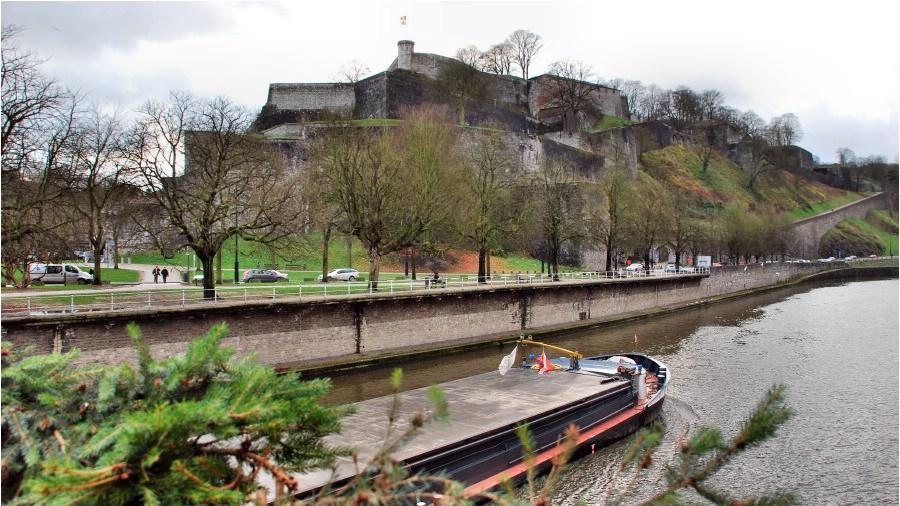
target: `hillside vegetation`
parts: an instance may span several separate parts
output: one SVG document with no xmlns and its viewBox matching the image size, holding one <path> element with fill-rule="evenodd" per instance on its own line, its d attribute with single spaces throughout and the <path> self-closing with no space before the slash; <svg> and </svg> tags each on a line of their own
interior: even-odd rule
<svg viewBox="0 0 900 506">
<path fill-rule="evenodd" d="M 672 145 L 660 150 L 644 153 L 641 157 L 644 170 L 670 189 L 691 194 L 702 207 L 718 208 L 728 204 L 735 204 L 745 209 L 768 207 L 788 214 L 793 221 L 863 198 L 861 194 L 846 191 L 803 178 L 781 169 L 772 169 L 762 174 L 750 189 L 748 173 L 722 153 L 715 151 L 711 154 L 707 168 L 703 171 L 703 154 L 701 150 L 680 145 Z"/>
<path fill-rule="evenodd" d="M 873 254 L 880 255 L 896 255 L 898 251 L 898 227 L 897 216 L 885 210 L 870 210 L 867 214 L 865 220 L 854 218 L 844 219 L 822 237 L 819 250 L 820 255 L 837 257 L 850 255 L 865 256 Z"/>
</svg>

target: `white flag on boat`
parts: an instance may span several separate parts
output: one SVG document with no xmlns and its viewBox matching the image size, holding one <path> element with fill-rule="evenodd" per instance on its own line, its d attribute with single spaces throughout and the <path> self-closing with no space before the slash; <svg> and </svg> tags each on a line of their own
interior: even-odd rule
<svg viewBox="0 0 900 506">
<path fill-rule="evenodd" d="M 504 375 L 514 366 L 516 357 L 517 349 L 517 344 L 510 354 L 503 357 L 498 367 L 498 369 L 501 375 Z"/>
</svg>

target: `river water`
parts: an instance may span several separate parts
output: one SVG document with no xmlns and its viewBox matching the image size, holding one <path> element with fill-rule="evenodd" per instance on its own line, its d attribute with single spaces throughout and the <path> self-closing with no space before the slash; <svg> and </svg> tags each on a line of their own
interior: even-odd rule
<svg viewBox="0 0 900 506">
<path fill-rule="evenodd" d="M 734 460 L 716 476 L 713 485 L 741 496 L 784 490 L 797 494 L 801 504 L 898 504 L 898 397 L 898 279 L 859 282 L 806 284 L 607 328 L 582 331 L 552 339 L 553 343 L 591 355 L 635 349 L 659 357 L 668 365 L 673 378 L 662 414 L 667 434 L 655 461 L 669 462 L 676 455 L 680 435 L 703 426 L 717 426 L 729 438 L 772 383 L 787 384 L 788 403 L 797 413 L 773 439 Z M 601 504 L 625 445 L 623 441 L 573 463 L 557 488 L 555 504 L 570 504 L 581 498 L 588 504 Z M 494 370 L 508 348 L 496 347 L 402 364 L 406 388 L 414 388 Z M 390 367 L 337 376 L 328 401 L 337 403 L 357 401 L 387 394 Z M 664 478 L 659 463 L 641 477 L 631 502 L 660 488 Z"/>
</svg>

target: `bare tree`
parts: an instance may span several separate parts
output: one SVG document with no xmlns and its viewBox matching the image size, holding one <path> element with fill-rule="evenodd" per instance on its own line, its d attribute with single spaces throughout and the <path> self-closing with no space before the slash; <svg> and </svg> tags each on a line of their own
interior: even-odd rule
<svg viewBox="0 0 900 506">
<path fill-rule="evenodd" d="M 684 254 L 695 241 L 695 237 L 699 225 L 692 215 L 692 203 L 689 195 L 684 192 L 676 190 L 665 192 L 664 199 L 661 203 L 664 210 L 668 215 L 668 230 L 663 230 L 667 235 L 667 240 L 674 253 L 676 271 L 681 267 Z"/>
<path fill-rule="evenodd" d="M 563 246 L 585 236 L 585 227 L 584 204 L 574 169 L 562 161 L 555 159 L 543 159 L 536 181 L 536 188 L 539 201 L 539 218 L 540 226 L 547 249 L 549 268 L 554 280 L 558 280 L 560 254 Z"/>
<path fill-rule="evenodd" d="M 702 119 L 711 120 L 719 117 L 720 110 L 723 107 L 724 97 L 719 90 L 711 89 L 709 90 L 704 90 L 699 96 L 699 107 Z"/>
<path fill-rule="evenodd" d="M 366 65 L 354 59 L 345 63 L 339 68 L 338 73 L 341 79 L 347 82 L 354 83 L 358 82 L 362 77 L 370 73 L 370 68 Z"/>
<path fill-rule="evenodd" d="M 603 207 L 599 209 L 593 220 L 595 237 L 605 250 L 605 270 L 610 271 L 615 269 L 616 252 L 622 247 L 626 218 L 631 201 L 631 190 L 632 182 L 626 170 L 620 163 L 616 163 L 604 176 L 600 183 L 599 188 L 603 197 Z"/>
<path fill-rule="evenodd" d="M 739 128 L 746 137 L 755 138 L 763 138 L 766 133 L 766 125 L 764 120 L 753 111 L 750 110 L 743 113 L 740 117 Z"/>
<path fill-rule="evenodd" d="M 515 31 L 507 38 L 506 42 L 512 46 L 513 52 L 512 61 L 520 68 L 523 79 L 529 79 L 529 72 L 533 59 L 542 47 L 541 36 L 527 30 L 520 29 Z"/>
<path fill-rule="evenodd" d="M 778 146 L 786 146 L 791 145 L 798 141 L 802 138 L 803 132 L 798 117 L 792 113 L 787 113 L 780 116 L 772 118 L 767 129 L 768 137 L 771 144 Z"/>
<path fill-rule="evenodd" d="M 617 90 L 626 98 L 627 106 L 628 116 L 635 119 L 644 119 L 641 114 L 640 105 L 640 101 L 645 90 L 645 88 L 639 80 L 627 80 L 620 78 L 615 78 L 606 81 L 605 85 Z"/>
<path fill-rule="evenodd" d="M 494 45 L 481 55 L 481 70 L 500 75 L 507 75 L 511 74 L 514 53 L 514 49 L 510 43 L 506 42 Z"/>
<path fill-rule="evenodd" d="M 327 181 L 328 198 L 340 209 L 348 231 L 359 239 L 367 249 L 369 260 L 369 277 L 373 291 L 377 290 L 382 256 L 417 244 L 440 221 L 449 215 L 450 179 L 454 173 L 450 164 L 455 148 L 455 130 L 444 121 L 446 111 L 434 106 L 407 111 L 400 131 L 384 129 L 379 131 L 346 128 L 334 130 L 324 141 L 317 160 Z"/>
<path fill-rule="evenodd" d="M 437 80 L 438 89 L 444 93 L 456 98 L 456 108 L 458 116 L 459 125 L 466 125 L 465 117 L 467 101 L 471 99 L 480 100 L 489 95 L 489 85 L 479 71 L 470 65 L 460 62 L 450 62 L 441 72 Z"/>
<path fill-rule="evenodd" d="M 640 177 L 635 186 L 635 190 L 639 198 L 635 198 L 633 205 L 629 207 L 630 212 L 626 220 L 629 239 L 633 248 L 643 260 L 644 268 L 650 270 L 653 259 L 653 249 L 658 245 L 668 239 L 665 234 L 669 227 L 670 214 L 662 204 L 666 202 L 664 190 L 658 182 L 648 177 Z"/>
<path fill-rule="evenodd" d="M 59 206 L 59 200 L 67 191 L 73 167 L 73 145 L 79 108 L 79 97 L 63 89 L 42 74 L 40 68 L 42 61 L 29 53 L 21 51 L 12 43 L 19 30 L 5 25 L 2 32 L 2 110 L 3 114 L 2 137 L 2 239 L 4 274 L 7 283 L 22 286 L 28 286 L 29 264 L 34 255 L 58 249 L 70 237 L 62 231 L 73 219 L 67 206 Z M 16 272 L 23 272 L 17 280 Z"/>
<path fill-rule="evenodd" d="M 457 220 L 457 228 L 462 238 L 474 246 L 478 253 L 478 281 L 484 282 L 487 275 L 488 258 L 492 249 L 498 245 L 507 216 L 504 212 L 504 205 L 512 179 L 513 162 L 506 150 L 502 132 L 495 130 L 483 130 L 478 133 L 477 143 L 470 155 L 465 167 L 464 188 L 464 201 Z"/>
<path fill-rule="evenodd" d="M 204 297 L 214 297 L 213 260 L 227 239 L 236 236 L 263 244 L 274 243 L 292 235 L 303 214 L 292 190 L 298 185 L 287 179 L 279 153 L 272 147 L 246 133 L 251 121 L 251 113 L 224 98 L 196 101 L 186 95 L 175 94 L 168 104 L 146 104 L 131 140 L 131 159 L 141 176 L 141 183 L 147 196 L 152 199 L 164 218 L 154 225 L 163 227 L 179 237 L 183 245 L 193 250 L 203 266 Z M 163 231 L 147 230 L 155 238 L 165 237 Z M 181 159 L 184 168 L 178 171 Z"/>
<path fill-rule="evenodd" d="M 128 174 L 125 166 L 123 129 L 117 116 L 104 114 L 96 109 L 84 117 L 78 126 L 78 131 L 73 148 L 75 152 L 75 162 L 71 190 L 68 195 L 84 229 L 93 254 L 94 268 L 94 285 L 102 284 L 101 262 L 107 240 L 108 218 L 112 200 L 122 189 L 122 185 L 127 182 Z"/>
<path fill-rule="evenodd" d="M 769 149 L 769 145 L 764 138 L 753 138 L 744 142 L 748 149 L 750 157 L 743 167 L 747 173 L 748 177 L 747 182 L 747 188 L 752 191 L 755 187 L 755 184 L 763 174 L 776 170 L 776 167 L 771 164 L 766 156 Z"/>
<path fill-rule="evenodd" d="M 592 82 L 593 75 L 591 67 L 580 61 L 565 60 L 556 62 L 552 64 L 548 73 L 551 77 L 551 88 L 542 100 L 547 106 L 560 108 L 562 112 L 564 130 L 569 133 L 575 132 L 578 126 L 577 117 L 578 113 L 591 107 L 591 94 L 597 86 Z"/>
<path fill-rule="evenodd" d="M 455 56 L 457 60 L 474 69 L 481 70 L 482 60 L 482 53 L 475 45 L 471 45 L 464 47 L 457 50 Z"/>
</svg>

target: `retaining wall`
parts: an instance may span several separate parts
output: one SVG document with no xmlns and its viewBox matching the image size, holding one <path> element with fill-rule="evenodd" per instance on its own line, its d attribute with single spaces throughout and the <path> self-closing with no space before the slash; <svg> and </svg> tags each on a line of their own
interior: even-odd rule
<svg viewBox="0 0 900 506">
<path fill-rule="evenodd" d="M 124 327 L 131 321 L 138 323 L 155 356 L 166 356 L 184 351 L 189 340 L 206 332 L 213 323 L 225 320 L 232 329 L 224 344 L 235 347 L 242 354 L 255 352 L 262 362 L 278 366 L 307 364 L 311 362 L 345 360 L 490 340 L 553 327 L 599 323 L 627 313 L 655 310 L 662 307 L 694 304 L 723 295 L 775 285 L 834 266 L 773 264 L 762 267 L 719 268 L 710 276 L 697 275 L 674 278 L 643 278 L 536 286 L 526 285 L 423 294 L 393 295 L 363 295 L 325 300 L 284 300 L 273 303 L 225 304 L 196 308 L 179 308 L 70 316 L 49 319 L 32 317 L 7 318 L 2 321 L 3 340 L 18 346 L 32 346 L 37 354 L 80 348 L 81 362 L 134 362 L 136 357 Z"/>
<path fill-rule="evenodd" d="M 879 193 L 843 206 L 828 212 L 798 221 L 792 227 L 796 243 L 794 250 L 796 255 L 806 258 L 813 258 L 818 256 L 818 250 L 819 242 L 823 235 L 845 218 L 865 218 L 867 212 L 871 209 L 877 209 L 888 208 L 888 201 L 884 194 Z"/>
</svg>

